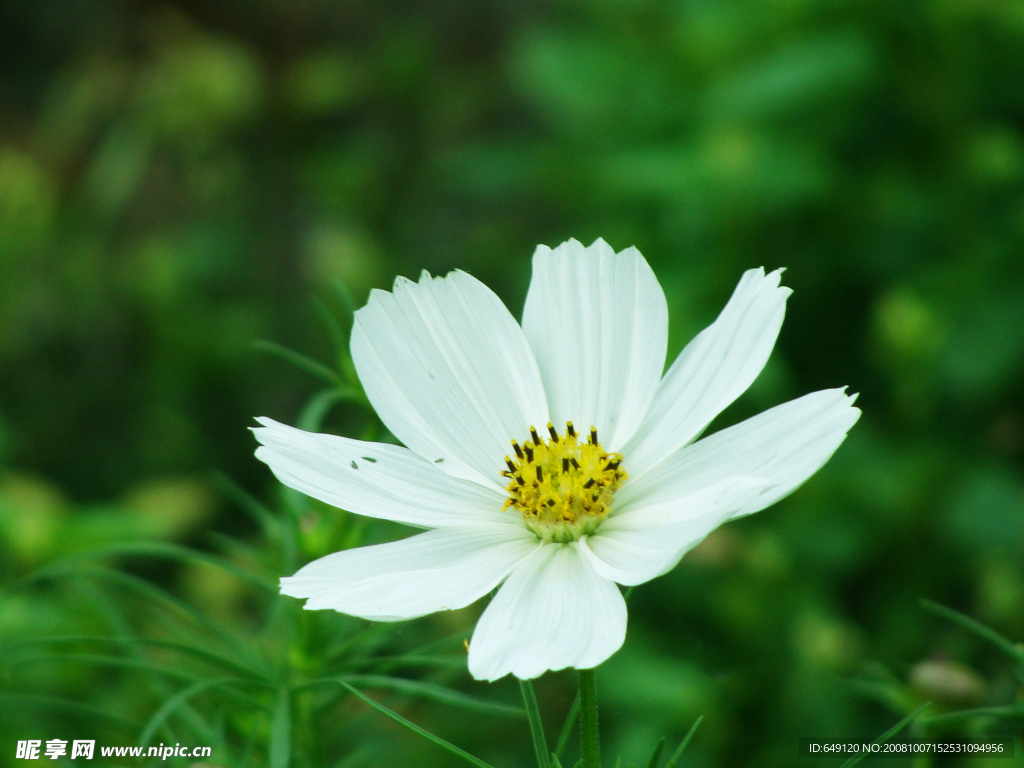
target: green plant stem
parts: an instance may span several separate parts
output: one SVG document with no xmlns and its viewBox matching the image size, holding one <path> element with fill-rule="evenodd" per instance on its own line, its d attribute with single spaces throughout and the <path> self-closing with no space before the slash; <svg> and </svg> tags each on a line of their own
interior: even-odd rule
<svg viewBox="0 0 1024 768">
<path fill-rule="evenodd" d="M 530 680 L 519 680 L 520 687 L 536 753 L 538 768 L 550 768 L 550 754 L 547 746 L 541 718 L 535 694 Z"/>
<path fill-rule="evenodd" d="M 560 758 L 568 742 L 577 719 L 580 708 L 580 695 L 578 690 L 576 695 L 566 718 L 558 739 L 555 750 L 553 754 L 556 758 Z"/>
<path fill-rule="evenodd" d="M 596 673 L 595 669 L 579 670 L 579 683 L 581 707 L 580 713 L 581 733 L 581 748 L 583 768 L 600 768 L 600 746 L 599 739 Z"/>
</svg>

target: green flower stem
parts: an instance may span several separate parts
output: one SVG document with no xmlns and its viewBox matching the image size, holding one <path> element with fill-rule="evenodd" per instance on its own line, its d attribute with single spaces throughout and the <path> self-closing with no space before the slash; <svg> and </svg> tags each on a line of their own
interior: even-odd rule
<svg viewBox="0 0 1024 768">
<path fill-rule="evenodd" d="M 581 747 L 583 768 L 600 768 L 600 746 L 599 739 L 596 673 L 595 669 L 579 670 L 579 683 L 581 707 L 580 711 L 581 733 Z"/>
<path fill-rule="evenodd" d="M 520 687 L 536 753 L 538 768 L 550 768 L 551 760 L 546 741 L 539 709 L 534 691 L 530 680 L 519 680 Z"/>
</svg>

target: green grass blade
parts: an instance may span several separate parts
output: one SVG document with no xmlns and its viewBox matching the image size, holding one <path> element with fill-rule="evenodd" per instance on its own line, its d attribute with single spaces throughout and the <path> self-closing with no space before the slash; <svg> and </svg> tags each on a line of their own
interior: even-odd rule
<svg viewBox="0 0 1024 768">
<path fill-rule="evenodd" d="M 149 743 L 155 733 L 177 709 L 183 706 L 192 698 L 208 690 L 224 685 L 235 683 L 244 683 L 248 681 L 230 677 L 225 677 L 209 680 L 204 680 L 179 691 L 161 705 L 148 721 L 143 729 L 138 741 L 139 746 L 144 746 Z"/>
<path fill-rule="evenodd" d="M 248 646 L 221 625 L 211 620 L 195 608 L 146 580 L 119 570 L 104 568 L 79 568 L 66 572 L 70 574 L 78 574 L 95 576 L 120 585 L 142 595 L 190 620 L 210 632 L 229 647 L 240 657 L 256 662 Z M 266 676 L 257 669 L 258 665 L 248 668 L 248 674 L 262 678 Z M 134 637 L 131 642 L 137 642 Z"/>
<path fill-rule="evenodd" d="M 295 424 L 301 430 L 316 432 L 320 430 L 324 419 L 333 407 L 344 399 L 339 387 L 333 387 L 321 391 L 309 399 L 301 411 Z"/>
<path fill-rule="evenodd" d="M 137 556 L 166 558 L 186 563 L 201 563 L 214 566 L 234 575 L 241 580 L 277 594 L 278 585 L 276 580 L 246 570 L 217 556 L 180 545 L 156 541 L 143 541 L 113 544 L 87 550 L 70 555 L 45 566 L 19 579 L 19 583 L 32 581 L 41 578 L 64 574 L 81 563 L 99 558 L 112 557 Z"/>
<path fill-rule="evenodd" d="M 149 672 L 185 682 L 193 682 L 198 679 L 196 675 L 179 669 L 152 664 L 143 660 L 111 655 L 66 653 L 68 654 L 44 654 L 18 659 L 7 665 L 6 669 L 12 669 L 18 666 L 28 664 L 69 662 Z"/>
<path fill-rule="evenodd" d="M 336 294 L 341 301 L 345 315 L 345 319 L 350 327 L 354 321 L 354 316 L 356 309 L 355 302 L 346 284 L 341 280 L 336 280 L 333 285 Z"/>
<path fill-rule="evenodd" d="M 339 320 L 323 300 L 315 296 L 311 298 L 311 303 L 314 310 L 330 335 L 333 347 L 339 355 L 344 353 L 347 348 L 348 335 Z"/>
<path fill-rule="evenodd" d="M 885 742 L 900 732 L 928 707 L 932 704 L 928 702 L 916 709 L 900 721 L 877 738 L 872 742 L 880 744 Z M 839 768 L 851 768 L 865 758 L 863 754 L 852 757 L 843 763 Z"/>
<path fill-rule="evenodd" d="M 575 726 L 576 721 L 578 717 L 581 705 L 581 698 L 578 691 L 568 713 L 562 729 L 559 736 L 553 756 L 560 757 L 568 743 Z"/>
<path fill-rule="evenodd" d="M 291 700 L 290 693 L 287 688 L 283 688 L 278 692 L 271 723 L 268 752 L 269 756 L 268 768 L 288 768 L 291 752 Z"/>
<path fill-rule="evenodd" d="M 336 675 L 316 679 L 298 687 L 302 689 L 327 684 L 347 683 L 360 685 L 365 688 L 387 690 L 433 701 L 468 710 L 490 715 L 524 717 L 527 713 L 521 708 L 489 701 L 468 695 L 436 684 L 381 675 Z"/>
<path fill-rule="evenodd" d="M 334 386 L 341 386 L 343 382 L 335 372 L 323 364 L 291 349 L 267 340 L 257 340 L 252 343 L 254 348 L 289 363 L 295 367 L 321 379 Z"/>
<path fill-rule="evenodd" d="M 664 749 L 666 741 L 666 737 L 663 737 L 658 743 L 648 763 L 648 768 L 658 768 Z"/>
<path fill-rule="evenodd" d="M 31 639 L 0 646 L 0 653 L 9 653 L 18 648 L 63 643 L 80 643 L 113 645 L 119 647 L 155 647 L 175 651 L 235 673 L 247 678 L 249 683 L 272 689 L 271 683 L 258 673 L 227 658 L 198 647 L 171 641 L 133 637 L 119 637 L 84 635 L 66 635 Z M 189 674 L 169 668 L 160 668 L 170 675 L 176 673 L 183 675 Z M 256 703 L 248 697 L 242 697 L 251 703 Z M 78 654 L 69 654 L 67 658 L 74 658 Z M 107 656 L 103 658 L 124 658 Z M 193 681 L 196 676 L 189 676 Z M 132 662 L 139 663 L 138 659 Z M 23 663 L 20 659 L 17 663 Z"/>
<path fill-rule="evenodd" d="M 59 697 L 39 694 L 6 694 L 0 694 L 0 710 L 7 704 L 16 705 L 21 708 L 27 705 L 44 707 L 50 709 L 55 709 L 87 715 L 92 718 L 104 720 L 121 727 L 128 733 L 137 733 L 139 728 L 138 724 L 107 712 L 95 706 Z"/>
<path fill-rule="evenodd" d="M 490 764 L 435 735 L 408 720 L 392 710 L 368 697 L 344 681 L 339 681 L 339 684 L 346 688 L 351 693 L 375 709 L 396 722 L 473 765 L 479 768 L 494 768 Z"/>
<path fill-rule="evenodd" d="M 677 762 L 687 747 L 704 719 L 704 715 L 700 715 L 696 720 L 687 733 L 680 744 L 671 756 L 665 768 L 674 768 Z"/>
<path fill-rule="evenodd" d="M 263 504 L 232 479 L 222 472 L 211 472 L 210 477 L 212 485 L 226 498 L 251 517 L 259 526 L 264 535 L 272 535 L 279 532 L 281 523 L 279 519 Z"/>
<path fill-rule="evenodd" d="M 919 602 L 924 609 L 956 624 L 980 638 L 990 643 L 1011 657 L 1018 664 L 1018 675 L 1024 670 L 1024 646 L 1014 643 L 999 633 L 976 620 L 968 616 L 948 607 L 927 599 L 923 599 Z"/>
<path fill-rule="evenodd" d="M 446 655 L 424 656 L 416 654 L 411 655 L 389 656 L 376 657 L 367 661 L 372 662 L 374 666 L 383 669 L 398 669 L 408 667 L 434 667 L 466 670 L 466 655 Z"/>
<path fill-rule="evenodd" d="M 963 710 L 921 718 L 923 723 L 929 726 L 936 725 L 945 725 L 979 717 L 993 717 L 999 719 L 1011 719 L 1024 718 L 1024 703 L 1015 705 L 986 707 Z"/>
<path fill-rule="evenodd" d="M 543 728 L 543 724 L 534 690 L 529 680 L 519 680 L 519 685 L 524 703 L 537 760 L 538 768 L 550 768 L 550 757 Z"/>
</svg>

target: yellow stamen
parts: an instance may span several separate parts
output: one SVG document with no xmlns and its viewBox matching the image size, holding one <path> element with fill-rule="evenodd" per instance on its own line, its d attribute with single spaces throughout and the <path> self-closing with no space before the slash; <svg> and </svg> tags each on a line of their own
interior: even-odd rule
<svg viewBox="0 0 1024 768">
<path fill-rule="evenodd" d="M 514 508 L 522 515 L 527 526 L 545 541 L 568 542 L 593 532 L 610 510 L 613 496 L 628 476 L 621 466 L 622 454 L 606 452 L 597 440 L 597 429 L 591 427 L 586 443 L 580 440 L 572 423 L 567 422 L 565 435 L 559 435 L 551 423 L 546 424 L 550 437 L 541 438 L 534 426 L 530 428 L 530 438 L 521 445 L 516 441 L 511 441 L 517 458 L 505 457 L 509 469 L 501 474 L 510 479 L 507 488 L 509 495 L 503 509 Z"/>
</svg>

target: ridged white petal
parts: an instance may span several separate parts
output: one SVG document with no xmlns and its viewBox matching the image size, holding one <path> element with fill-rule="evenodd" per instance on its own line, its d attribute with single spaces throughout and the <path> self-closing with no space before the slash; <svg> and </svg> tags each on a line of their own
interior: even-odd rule
<svg viewBox="0 0 1024 768">
<path fill-rule="evenodd" d="M 359 514 L 424 527 L 454 526 L 472 523 L 519 524 L 518 516 L 501 513 L 506 494 L 470 481 L 452 477 L 408 449 L 400 446 L 354 440 L 334 435 L 313 433 L 286 426 L 267 418 L 260 418 L 261 427 L 252 429 L 261 446 L 255 455 L 267 464 L 282 483 L 323 502 Z"/>
<path fill-rule="evenodd" d="M 654 500 L 647 505 L 636 503 L 630 508 L 604 521 L 594 534 L 581 540 L 581 550 L 588 558 L 599 575 L 624 585 L 631 586 L 646 582 L 671 570 L 688 551 L 698 544 L 713 530 L 764 489 L 767 484 L 762 480 L 746 477 L 732 477 L 684 495 L 675 496 L 667 502 Z"/>
<path fill-rule="evenodd" d="M 308 598 L 305 609 L 330 609 L 376 621 L 395 621 L 413 618 L 440 611 L 462 608 L 488 593 L 519 563 L 540 545 L 536 537 L 520 527 L 499 526 L 486 528 L 461 530 L 441 529 L 425 532 L 399 541 L 347 550 L 328 555 L 305 566 L 292 577 L 281 579 L 281 593 L 294 597 Z"/>
<path fill-rule="evenodd" d="M 624 642 L 627 617 L 625 603 L 616 584 L 599 576 L 579 552 L 577 544 L 547 544 L 522 561 L 513 571 L 479 620 L 470 643 L 469 670 L 476 679 L 495 680 L 511 673 L 522 680 L 536 678 L 546 671 L 572 667 L 583 669 L 595 667 L 615 652 Z"/>
<path fill-rule="evenodd" d="M 664 292 L 643 256 L 634 247 L 617 254 L 600 238 L 587 248 L 573 239 L 553 249 L 539 245 L 533 257 L 533 273 L 523 315 L 523 329 L 535 354 L 547 395 L 551 419 L 560 430 L 567 420 L 583 432 L 596 425 L 603 445 L 614 452 L 631 437 L 647 413 L 664 368 L 667 342 L 668 314 Z"/>
<path fill-rule="evenodd" d="M 856 396 L 846 395 L 843 388 L 815 392 L 775 407 L 741 423 L 708 436 L 676 453 L 650 473 L 626 483 L 616 500 L 618 508 L 625 509 L 666 503 L 735 475 L 758 477 L 768 484 L 737 510 L 735 516 L 756 512 L 780 500 L 796 489 L 828 461 L 859 417 L 861 411 L 853 406 Z"/>
<path fill-rule="evenodd" d="M 786 299 L 792 291 L 779 285 L 782 269 L 765 275 L 763 268 L 745 272 L 726 306 L 714 323 L 699 334 L 680 354 L 662 380 L 644 421 L 623 450 L 625 465 L 631 476 L 636 477 L 650 470 L 678 449 L 694 440 L 717 415 L 747 389 L 763 368 L 775 344 L 784 316 Z"/>
<path fill-rule="evenodd" d="M 501 488 L 500 475 L 512 439 L 524 440 L 531 425 L 543 426 L 549 418 L 546 399 L 534 356 L 518 324 L 492 290 L 468 274 L 458 270 L 441 279 L 424 275 L 417 284 L 402 278 L 395 281 L 393 292 L 373 291 L 367 305 L 356 313 L 350 348 L 358 374 L 379 417 L 402 443 L 429 461 L 443 460 L 440 466 L 446 473 Z"/>
</svg>

